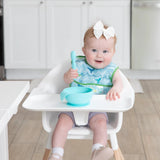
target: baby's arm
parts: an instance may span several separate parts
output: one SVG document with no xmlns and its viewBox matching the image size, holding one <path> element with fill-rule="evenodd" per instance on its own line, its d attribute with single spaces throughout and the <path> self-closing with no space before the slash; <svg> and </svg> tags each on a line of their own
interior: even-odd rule
<svg viewBox="0 0 160 160">
<path fill-rule="evenodd" d="M 79 70 L 75 69 L 70 68 L 64 75 L 64 80 L 66 84 L 68 84 L 72 83 L 74 79 L 78 77 L 78 71 Z"/>
<path fill-rule="evenodd" d="M 116 97 L 120 98 L 120 92 L 122 91 L 123 87 L 123 83 L 120 75 L 119 70 L 117 70 L 114 75 L 113 77 L 112 84 L 113 82 L 113 87 L 111 88 L 107 94 L 106 98 L 110 100 L 116 100 Z"/>
</svg>

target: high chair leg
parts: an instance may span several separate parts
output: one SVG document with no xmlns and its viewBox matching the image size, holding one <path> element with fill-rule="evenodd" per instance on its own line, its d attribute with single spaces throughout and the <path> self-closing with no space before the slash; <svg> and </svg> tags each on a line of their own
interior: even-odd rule
<svg viewBox="0 0 160 160">
<path fill-rule="evenodd" d="M 112 134 L 114 133 L 110 134 L 110 140 L 112 148 L 114 152 L 115 160 L 124 160 L 124 158 L 120 149 L 118 145 L 117 137 L 116 134 Z"/>
<path fill-rule="evenodd" d="M 48 160 L 48 158 L 50 154 L 50 149 L 47 149 L 46 147 L 45 152 L 43 158 L 43 160 Z"/>
<path fill-rule="evenodd" d="M 123 154 L 122 153 L 119 147 L 117 150 L 114 150 L 115 160 L 124 160 Z"/>
<path fill-rule="evenodd" d="M 107 142 L 110 148 L 112 148 L 111 145 L 111 144 L 110 140 L 107 140 Z"/>
</svg>

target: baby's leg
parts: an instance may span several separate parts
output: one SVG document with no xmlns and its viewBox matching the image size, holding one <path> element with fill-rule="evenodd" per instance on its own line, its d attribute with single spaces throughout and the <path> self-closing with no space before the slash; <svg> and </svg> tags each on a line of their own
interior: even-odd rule
<svg viewBox="0 0 160 160">
<path fill-rule="evenodd" d="M 64 152 L 64 146 L 67 138 L 68 132 L 73 126 L 73 124 L 74 124 L 72 119 L 69 115 L 69 112 L 68 114 L 64 113 L 61 113 L 59 117 L 58 121 L 54 130 L 52 138 L 52 153 L 50 157 L 49 156 L 49 160 L 62 160 Z"/>
<path fill-rule="evenodd" d="M 105 114 L 101 113 L 95 115 L 90 119 L 89 124 L 89 125 L 93 132 L 93 140 L 92 155 L 91 160 L 108 160 L 113 157 L 113 150 L 111 148 L 107 147 L 106 148 L 107 140 L 107 118 Z"/>
<path fill-rule="evenodd" d="M 59 147 L 64 148 L 65 143 L 67 138 L 68 132 L 73 126 L 73 121 L 67 114 L 63 113 L 61 114 L 60 114 L 59 118 L 53 133 L 52 140 L 52 145 L 53 149 L 55 147 Z"/>
<path fill-rule="evenodd" d="M 107 119 L 105 114 L 101 113 L 95 115 L 90 119 L 89 124 L 90 127 L 93 132 L 93 144 L 97 144 L 98 143 L 104 145 L 102 146 L 106 146 L 107 142 Z"/>
</svg>

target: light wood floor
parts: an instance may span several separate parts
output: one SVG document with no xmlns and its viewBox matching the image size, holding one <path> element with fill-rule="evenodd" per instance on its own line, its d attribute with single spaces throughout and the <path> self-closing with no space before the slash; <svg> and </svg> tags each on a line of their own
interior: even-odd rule
<svg viewBox="0 0 160 160">
<path fill-rule="evenodd" d="M 124 114 L 124 119 L 121 131 L 119 132 L 118 137 L 119 145 L 123 153 L 126 160 L 160 160 L 160 80 L 155 80 L 149 81 L 141 81 L 144 90 L 144 94 L 136 94 L 136 99 L 135 104 L 133 109 L 125 113 Z M 9 148 L 10 160 L 42 160 L 43 155 L 47 138 L 47 133 L 43 130 L 41 122 L 41 113 L 28 111 L 23 109 L 20 104 L 18 114 L 13 117 L 9 124 Z M 65 147 L 65 153 L 64 160 L 89 160 L 92 141 L 90 140 L 68 140 Z"/>
</svg>

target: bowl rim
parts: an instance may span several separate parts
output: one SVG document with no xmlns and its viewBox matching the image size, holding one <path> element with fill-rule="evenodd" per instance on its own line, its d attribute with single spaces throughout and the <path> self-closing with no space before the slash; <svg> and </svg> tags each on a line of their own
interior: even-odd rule
<svg viewBox="0 0 160 160">
<path fill-rule="evenodd" d="M 83 87 L 79 86 L 81 87 L 68 87 L 63 90 L 68 91 L 72 90 L 75 91 L 72 89 L 77 89 L 77 92 L 79 88 L 80 89 L 82 89 L 82 91 L 84 90 L 84 92 L 81 92 L 77 93 L 79 92 L 75 93 L 72 94 L 78 94 L 84 93 L 82 94 L 93 92 L 93 89 L 92 89 L 88 87 Z M 69 93 L 71 94 L 73 93 Z M 86 92 L 85 93 L 85 91 L 86 91 Z"/>
</svg>

